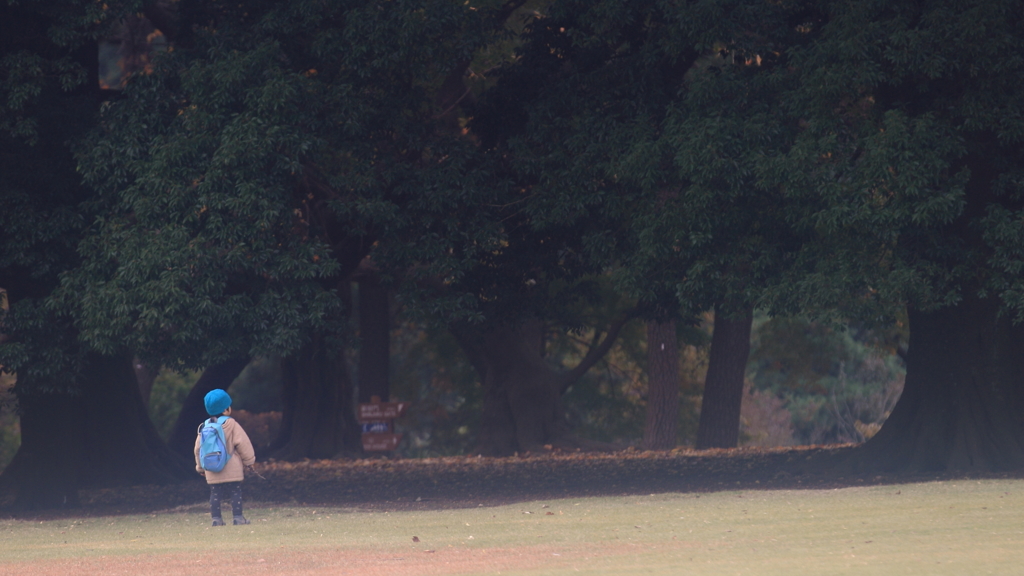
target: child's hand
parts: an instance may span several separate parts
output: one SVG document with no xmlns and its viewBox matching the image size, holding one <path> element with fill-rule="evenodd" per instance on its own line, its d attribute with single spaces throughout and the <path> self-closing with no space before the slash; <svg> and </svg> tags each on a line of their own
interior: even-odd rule
<svg viewBox="0 0 1024 576">
<path fill-rule="evenodd" d="M 254 465 L 250 465 L 246 466 L 247 470 L 258 477 L 264 480 L 266 480 L 266 478 L 261 475 L 255 468 Z"/>
</svg>

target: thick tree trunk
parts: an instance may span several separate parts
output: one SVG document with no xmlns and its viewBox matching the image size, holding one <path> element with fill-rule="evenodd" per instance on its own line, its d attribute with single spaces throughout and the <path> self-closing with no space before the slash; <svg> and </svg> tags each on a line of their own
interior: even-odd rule
<svg viewBox="0 0 1024 576">
<path fill-rule="evenodd" d="M 358 398 L 361 403 L 369 402 L 374 395 L 387 401 L 390 395 L 389 384 L 390 338 L 391 318 L 389 293 L 374 276 L 368 276 L 358 281 L 359 293 L 359 316 L 360 344 L 358 374 Z"/>
<path fill-rule="evenodd" d="M 21 439 L 20 447 L 3 474 L 4 486 L 14 486 L 16 493 L 16 507 L 27 510 L 43 509 L 78 505 L 78 490 L 82 483 L 80 472 L 83 467 L 83 456 L 85 449 L 81 432 L 85 428 L 78 405 L 78 399 L 66 394 L 37 394 L 19 398 Z"/>
<path fill-rule="evenodd" d="M 907 356 L 907 373 L 903 394 L 879 433 L 854 452 L 843 467 L 857 471 L 929 472 L 934 471 L 999 471 L 1024 469 L 1024 325 L 1014 326 L 1009 318 L 999 315 L 999 303 L 994 299 L 982 300 L 970 294 L 958 305 L 931 312 L 909 311 L 911 335 Z"/>
<path fill-rule="evenodd" d="M 198 427 L 208 416 L 205 408 L 204 401 L 206 394 L 215 389 L 227 390 L 249 362 L 249 358 L 237 358 L 207 368 L 193 386 L 186 398 L 167 442 L 169 448 L 178 455 L 190 461 L 194 460 L 194 445 Z"/>
<path fill-rule="evenodd" d="M 542 322 L 530 321 L 516 326 L 493 326 L 486 329 L 471 329 L 453 330 L 480 375 L 484 391 L 483 407 L 478 442 L 480 453 L 488 455 L 506 455 L 514 452 L 536 449 L 561 439 L 568 430 L 562 405 L 559 375 L 541 356 Z"/>
<path fill-rule="evenodd" d="M 697 449 L 737 447 L 745 370 L 749 358 L 752 321 L 752 310 L 748 308 L 733 317 L 716 309 L 708 369 L 706 377 L 696 444 Z"/>
<path fill-rule="evenodd" d="M 315 336 L 312 343 L 284 360 L 285 388 L 285 402 L 280 435 L 272 447 L 271 458 L 283 460 L 297 460 L 305 458 L 321 459 L 332 458 L 347 452 L 356 453 L 360 448 L 352 403 L 353 389 L 340 351 L 328 351 L 322 336 Z"/>
<path fill-rule="evenodd" d="M 13 477 L 17 491 L 17 506 L 26 509 L 48 508 L 74 505 L 77 501 L 77 489 L 85 487 L 102 487 L 169 482 L 194 477 L 188 462 L 171 453 L 160 439 L 142 404 L 130 357 L 111 357 L 92 355 L 87 361 L 76 395 L 37 393 L 20 396 L 22 444 L 14 460 L 4 473 Z"/>
<path fill-rule="evenodd" d="M 568 371 L 561 372 L 550 366 L 543 358 L 543 323 L 532 320 L 513 325 L 474 327 L 453 327 L 452 331 L 480 376 L 484 393 L 481 423 L 477 444 L 479 453 L 487 455 L 507 455 L 517 452 L 540 449 L 548 445 L 557 445 L 565 447 L 580 446 L 582 441 L 570 438 L 561 399 L 562 394 L 607 352 L 628 318 L 624 316 L 612 324 L 601 343 L 596 341 L 580 364 Z"/>
<path fill-rule="evenodd" d="M 643 440 L 644 448 L 650 450 L 666 450 L 675 447 L 679 409 L 679 367 L 678 346 L 675 321 L 663 322 L 649 321 L 647 325 L 647 358 L 648 390 L 645 428 Z"/>
</svg>

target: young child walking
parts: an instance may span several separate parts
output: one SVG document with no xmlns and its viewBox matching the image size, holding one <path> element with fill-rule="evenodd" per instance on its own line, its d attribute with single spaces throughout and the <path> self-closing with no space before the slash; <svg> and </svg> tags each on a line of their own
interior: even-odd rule
<svg viewBox="0 0 1024 576">
<path fill-rule="evenodd" d="M 205 408 L 211 418 L 200 425 L 194 450 L 197 472 L 204 475 L 211 489 L 210 503 L 213 526 L 225 526 L 221 512 L 221 502 L 226 496 L 230 496 L 234 525 L 243 525 L 251 523 L 243 516 L 241 483 L 244 479 L 244 468 L 254 465 L 255 459 L 254 449 L 244 429 L 231 417 L 231 398 L 224 390 L 216 389 L 207 394 L 204 399 Z M 216 421 L 222 416 L 228 416 L 222 422 L 225 444 L 230 458 L 218 473 L 203 468 L 200 457 L 202 430 L 206 423 Z"/>
</svg>

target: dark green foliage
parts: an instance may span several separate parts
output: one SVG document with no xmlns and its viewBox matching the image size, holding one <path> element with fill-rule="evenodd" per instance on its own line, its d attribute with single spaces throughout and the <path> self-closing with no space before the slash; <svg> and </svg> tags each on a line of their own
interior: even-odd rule
<svg viewBox="0 0 1024 576">
<path fill-rule="evenodd" d="M 407 416 L 400 421 L 398 429 L 406 435 L 401 448 L 405 456 L 430 456 L 464 454 L 471 452 L 476 443 L 482 400 L 482 393 L 479 379 L 455 340 L 448 332 L 407 322 L 394 331 L 392 339 L 391 382 L 392 400 L 411 402 Z"/>
<path fill-rule="evenodd" d="M 97 86 L 90 84 L 90 52 L 96 40 L 109 32 L 121 16 L 135 7 L 137 3 L 116 1 L 102 4 L 85 0 L 37 0 L 17 1 L 9 0 L 0 4 L 0 121 L 0 135 L 31 146 L 39 145 L 43 138 L 54 144 L 52 137 L 66 130 L 78 130 L 92 122 L 89 114 L 81 115 L 83 102 L 73 103 L 91 95 Z M 64 124 L 52 124 L 53 116 L 63 116 Z M 56 140 L 57 149 L 63 148 L 64 141 Z M 45 161 L 45 154 L 39 154 L 35 159 Z M 5 146 L 4 151 L 19 149 Z M 51 175 L 40 172 L 40 178 Z"/>
<path fill-rule="evenodd" d="M 846 293 L 882 302 L 907 301 L 925 310 L 957 302 L 965 290 L 990 289 L 1016 308 L 1011 272 L 1014 268 L 1013 227 L 991 226 L 1021 208 L 1019 192 L 1022 129 L 1019 94 L 1023 64 L 1020 2 L 983 2 L 962 4 L 940 2 L 927 6 L 870 2 L 828 5 L 828 22 L 816 27 L 822 37 L 811 47 L 792 51 L 794 64 L 802 71 L 801 85 L 789 103 L 808 119 L 786 168 L 789 194 L 817 196 L 825 205 L 800 220 L 818 230 L 822 238 L 807 256 L 815 256 L 815 271 L 803 283 L 779 285 L 790 289 L 787 297 L 834 304 Z"/>
<path fill-rule="evenodd" d="M 494 130 L 494 147 L 505 146 L 516 158 L 516 169 L 536 183 L 530 205 L 536 222 L 551 225 L 583 223 L 584 255 L 609 265 L 623 290 L 639 300 L 645 315 L 665 315 L 681 304 L 684 316 L 713 306 L 727 313 L 756 305 L 780 316 L 802 312 L 820 318 L 853 318 L 874 327 L 891 323 L 908 304 L 913 310 L 935 310 L 979 295 L 996 295 L 1017 314 L 1020 303 L 1020 246 L 1022 119 L 1020 107 L 1024 10 L 1018 0 L 961 3 L 841 2 L 754 3 L 560 2 L 528 29 L 519 60 L 508 68 L 476 120 L 482 134 Z M 845 364 L 830 368 L 835 385 L 845 382 L 850 395 L 863 370 Z"/>
<path fill-rule="evenodd" d="M 248 4 L 210 8 L 211 24 L 198 27 L 180 47 L 155 59 L 153 74 L 136 77 L 103 112 L 101 127 L 78 155 L 83 175 L 101 194 L 104 215 L 82 248 L 86 264 L 65 279 L 62 296 L 78 303 L 84 339 L 103 351 L 126 346 L 165 360 L 180 358 L 195 367 L 238 353 L 271 354 L 297 349 L 311 329 L 340 336 L 346 331 L 339 286 L 370 249 L 391 282 L 405 281 L 409 304 L 420 303 L 424 315 L 445 320 L 479 318 L 478 303 L 504 293 L 510 276 L 524 280 L 525 268 L 544 264 L 529 251 L 545 237 L 524 238 L 527 249 L 511 252 L 501 248 L 511 242 L 507 189 L 494 158 L 481 157 L 472 141 L 450 128 L 435 106 L 446 96 L 444 83 L 501 31 L 490 23 L 501 13 L 499 2 L 470 7 L 460 3 L 427 0 L 414 2 Z M 450 288 L 423 299 L 416 296 L 439 281 Z M 468 270 L 477 270 L 477 278 L 463 282 Z"/>
<path fill-rule="evenodd" d="M 148 414 L 161 438 L 166 441 L 171 433 L 185 400 L 200 374 L 193 371 L 181 373 L 166 369 L 163 369 L 154 381 L 148 408 Z"/>
<path fill-rule="evenodd" d="M 860 442 L 871 436 L 885 420 L 899 396 L 905 374 L 905 368 L 892 346 L 887 347 L 877 333 L 856 327 L 830 326 L 800 318 L 761 318 L 754 330 L 748 376 L 756 389 L 768 391 L 785 401 L 783 407 L 791 414 L 796 443 L 815 444 L 834 442 Z"/>
<path fill-rule="evenodd" d="M 230 391 L 233 401 L 233 406 L 253 413 L 261 413 L 282 410 L 282 391 L 284 376 L 282 372 L 281 358 L 277 357 L 257 357 L 252 360 L 231 384 Z"/>
<path fill-rule="evenodd" d="M 584 237 L 592 255 L 624 264 L 617 275 L 624 290 L 659 307 L 669 295 L 698 310 L 720 303 L 763 305 L 776 312 L 845 310 L 856 317 L 895 316 L 901 302 L 934 307 L 954 302 L 962 282 L 975 277 L 1013 306 L 1019 299 L 1020 229 L 1014 216 L 1021 208 L 1019 78 L 1020 4 L 1014 1 L 932 6 L 882 2 L 722 3 L 678 4 L 607 2 L 557 3 L 528 29 L 521 59 L 504 72 L 503 80 L 475 121 L 484 135 L 493 129 L 519 156 L 520 168 L 540 184 L 531 206 L 539 222 L 570 222 L 590 218 L 595 230 Z M 967 177 L 974 173 L 979 206 L 966 212 Z M 960 214 L 965 218 L 952 235 L 948 227 Z M 593 219 L 614 214 L 611 228 Z"/>
<path fill-rule="evenodd" d="M 580 233 L 586 256 L 615 265 L 620 288 L 639 300 L 646 315 L 664 316 L 682 305 L 686 317 L 723 301 L 738 307 L 759 297 L 751 285 L 760 283 L 787 264 L 787 254 L 799 247 L 800 238 L 781 221 L 786 206 L 777 186 L 763 180 L 762 172 L 792 141 L 795 123 L 777 103 L 779 90 L 792 82 L 792 75 L 773 53 L 796 33 L 781 27 L 794 7 L 726 7 L 726 3 L 678 6 L 652 2 L 565 2 L 552 5 L 551 14 L 530 26 L 520 60 L 504 72 L 503 79 L 474 123 L 485 135 L 493 128 L 519 157 L 517 167 L 538 184 L 528 208 L 537 226 L 585 223 Z M 736 38 L 735 27 L 756 29 L 731 45 L 726 39 Z"/>
<path fill-rule="evenodd" d="M 12 340 L 0 345 L 0 364 L 6 370 L 19 372 L 18 393 L 64 389 L 74 385 L 80 356 L 67 310 L 44 300 L 58 283 L 58 276 L 78 263 L 77 243 L 93 215 L 87 203 L 93 192 L 82 186 L 68 143 L 83 136 L 94 124 L 98 90 L 89 74 L 95 61 L 95 39 L 105 34 L 128 6 L 118 2 L 103 4 L 68 0 L 57 2 L 3 2 L 0 6 L 0 206 L 0 287 L 7 291 L 12 310 L 3 320 L 3 330 Z"/>
<path fill-rule="evenodd" d="M 1024 11 L 1019 0 L 908 2 L 566 1 L 527 4 L 545 11 L 527 19 L 520 38 L 509 38 L 503 20 L 518 3 L 441 1 L 180 3 L 173 50 L 154 59 L 152 74 L 137 75 L 95 115 L 94 44 L 119 18 L 140 6 L 69 1 L 2 4 L 0 44 L 0 285 L 13 295 L 0 362 L 43 390 L 68 388 L 84 350 L 137 353 L 149 362 L 198 367 L 238 355 L 288 354 L 321 333 L 336 351 L 348 341 L 347 277 L 368 254 L 412 315 L 440 323 L 508 323 L 537 319 L 581 332 L 608 322 L 585 311 L 606 302 L 607 278 L 644 317 L 689 319 L 713 307 L 726 313 L 760 307 L 779 317 L 850 318 L 873 327 L 888 325 L 906 307 L 927 313 L 993 295 L 1016 319 L 1024 319 L 1024 113 Z M 872 369 L 854 345 L 815 325 L 805 353 L 830 360 L 800 376 L 790 370 L 765 387 L 859 397 Z M 611 422 L 622 396 L 578 391 L 580 421 Z M 499 81 L 476 79 L 471 97 L 463 80 L 469 65 L 502 63 Z M 472 397 L 453 384 L 458 401 L 429 400 L 445 410 Z"/>
</svg>

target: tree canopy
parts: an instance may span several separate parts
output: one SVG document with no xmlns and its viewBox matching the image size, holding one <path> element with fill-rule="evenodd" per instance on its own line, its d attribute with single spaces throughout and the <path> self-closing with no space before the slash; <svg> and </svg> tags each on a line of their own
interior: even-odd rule
<svg viewBox="0 0 1024 576">
<path fill-rule="evenodd" d="M 558 373 L 544 358 L 545 325 L 582 328 L 581 306 L 606 306 L 655 320 L 691 321 L 706 309 L 750 327 L 751 311 L 883 323 L 907 311 L 910 323 L 907 392 L 886 425 L 850 466 L 988 469 L 1024 466 L 1024 215 L 1023 8 L 1019 0 L 904 2 L 817 0 L 767 3 L 732 0 L 686 3 L 645 0 L 290 2 L 90 4 L 69 1 L 55 12 L 40 3 L 4 3 L 3 20 L 25 24 L 3 38 L 3 83 L 0 284 L 12 295 L 0 363 L 19 372 L 19 394 L 57 387 L 60 372 L 73 379 L 102 359 L 135 354 L 159 364 L 198 368 L 258 354 L 318 359 L 347 345 L 349 281 L 360 266 L 372 270 L 415 313 L 452 329 L 484 383 L 483 424 L 497 452 L 563 440 L 562 393 L 607 347 L 628 316 L 594 327 L 599 337 L 577 367 Z M 97 43 L 125 19 L 145 16 L 169 38 L 169 49 L 146 60 L 117 93 L 95 87 Z M 332 391 L 328 405 L 344 408 L 344 366 L 293 374 Z"/>
</svg>

